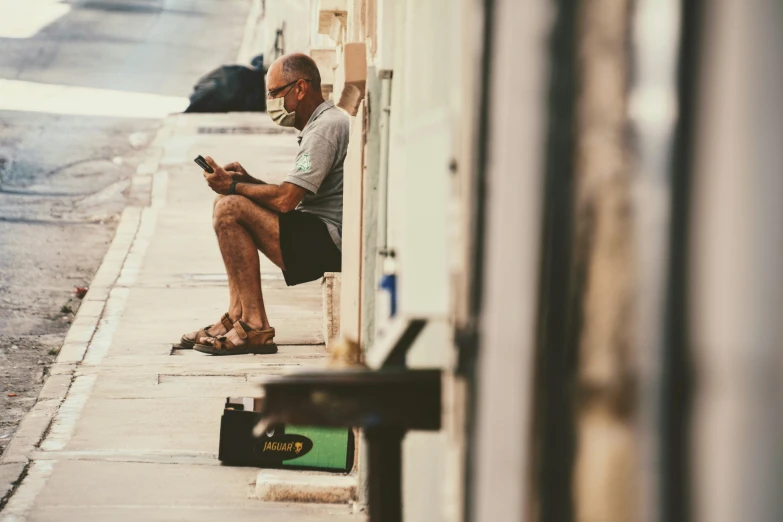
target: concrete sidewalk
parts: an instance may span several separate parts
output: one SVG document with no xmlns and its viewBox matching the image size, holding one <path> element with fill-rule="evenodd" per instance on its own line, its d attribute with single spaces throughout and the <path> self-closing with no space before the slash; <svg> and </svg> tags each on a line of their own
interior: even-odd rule
<svg viewBox="0 0 783 522">
<path fill-rule="evenodd" d="M 192 160 L 198 154 L 213 156 L 218 162 L 240 161 L 254 176 L 278 183 L 290 166 L 297 148 L 294 134 L 273 125 L 265 114 L 224 115 L 181 115 L 169 117 L 157 138 L 156 151 L 132 182 L 135 190 L 152 189 L 152 207 L 126 209 L 112 245 L 93 282 L 34 409 L 28 414 L 0 462 L 0 496 L 11 493 L 0 520 L 59 521 L 269 520 L 286 521 L 357 520 L 350 505 L 290 504 L 265 502 L 255 498 L 257 469 L 220 466 L 217 456 L 220 417 L 226 396 L 258 396 L 258 383 L 270 375 L 322 365 L 326 356 L 321 329 L 321 290 L 318 282 L 287 289 L 279 270 L 262 256 L 263 291 L 280 350 L 276 355 L 213 357 L 190 351 L 172 351 L 172 345 L 185 332 L 215 321 L 226 310 L 228 294 L 224 271 L 211 226 L 212 194 Z"/>
</svg>

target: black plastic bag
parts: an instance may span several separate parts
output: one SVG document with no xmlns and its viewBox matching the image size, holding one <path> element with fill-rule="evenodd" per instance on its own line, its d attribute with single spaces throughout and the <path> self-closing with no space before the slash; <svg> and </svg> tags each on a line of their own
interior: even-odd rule
<svg viewBox="0 0 783 522">
<path fill-rule="evenodd" d="M 210 72 L 201 78 L 194 87 L 194 91 L 190 98 L 190 105 L 184 112 L 189 113 L 256 112 L 266 112 L 266 94 L 263 61 L 263 55 L 259 55 L 252 60 L 252 68 L 241 65 L 232 65 L 222 66 Z"/>
</svg>

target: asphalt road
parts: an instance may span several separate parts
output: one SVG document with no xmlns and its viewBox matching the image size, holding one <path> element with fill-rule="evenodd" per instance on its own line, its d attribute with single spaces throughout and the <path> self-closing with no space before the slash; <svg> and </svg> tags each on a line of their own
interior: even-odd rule
<svg viewBox="0 0 783 522">
<path fill-rule="evenodd" d="M 0 0 L 0 386 L 0 454 L 4 449 L 20 420 L 34 403 L 54 353 L 61 344 L 79 301 L 71 299 L 74 286 L 88 286 L 111 240 L 119 213 L 130 201 L 145 195 L 131 194 L 128 183 L 161 121 L 147 110 L 154 100 L 164 108 L 189 95 L 197 77 L 222 64 L 235 62 L 251 0 L 110 0 L 104 1 Z"/>
</svg>

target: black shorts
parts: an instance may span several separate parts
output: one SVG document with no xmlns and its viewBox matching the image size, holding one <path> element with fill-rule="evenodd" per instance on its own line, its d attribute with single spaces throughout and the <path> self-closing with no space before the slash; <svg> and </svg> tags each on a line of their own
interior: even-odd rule
<svg viewBox="0 0 783 522">
<path fill-rule="evenodd" d="M 311 281 L 321 278 L 327 272 L 341 272 L 341 252 L 334 243 L 325 223 L 313 214 L 300 211 L 292 211 L 287 213 L 279 215 L 280 237 L 281 250 L 284 264 L 286 268 L 283 272 L 288 287 Z"/>
</svg>

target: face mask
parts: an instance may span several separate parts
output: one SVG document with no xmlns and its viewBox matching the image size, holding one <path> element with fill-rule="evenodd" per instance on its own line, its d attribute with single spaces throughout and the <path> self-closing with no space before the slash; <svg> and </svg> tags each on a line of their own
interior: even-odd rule
<svg viewBox="0 0 783 522">
<path fill-rule="evenodd" d="M 287 111 L 284 106 L 285 96 L 280 97 L 267 100 L 267 112 L 274 123 L 284 127 L 294 127 L 295 123 L 295 110 L 290 112 Z"/>
</svg>

